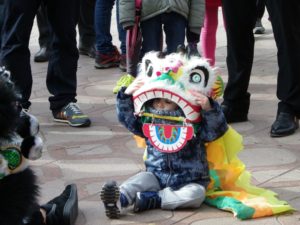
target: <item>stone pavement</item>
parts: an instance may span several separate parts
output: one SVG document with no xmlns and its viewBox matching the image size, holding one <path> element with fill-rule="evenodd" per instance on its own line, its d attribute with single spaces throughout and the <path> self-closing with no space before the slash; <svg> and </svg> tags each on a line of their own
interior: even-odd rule
<svg viewBox="0 0 300 225">
<path fill-rule="evenodd" d="M 298 211 L 290 215 L 285 215 L 241 222 L 230 213 L 225 212 L 203 205 L 199 210 L 186 210 L 170 211 L 154 210 L 139 214 L 130 213 L 119 220 L 109 220 L 105 217 L 103 205 L 99 200 L 99 191 L 105 180 L 114 179 L 120 183 L 130 176 L 143 169 L 142 155 L 143 151 L 135 146 L 132 136 L 117 121 L 115 113 L 115 97 L 112 93 L 112 87 L 121 74 L 118 68 L 113 69 L 99 70 L 94 69 L 94 60 L 82 55 L 79 60 L 78 73 L 78 101 L 82 109 L 92 118 L 92 126 L 88 128 L 72 128 L 65 125 L 53 122 L 48 103 L 48 92 L 45 86 L 47 63 L 32 63 L 34 81 L 32 97 L 32 113 L 37 116 L 41 124 L 41 133 L 45 143 L 44 152 L 41 159 L 33 163 L 33 167 L 39 177 L 41 188 L 41 202 L 45 202 L 60 193 L 67 183 L 77 183 L 79 194 L 79 206 L 80 210 L 76 225 L 123 224 L 157 224 L 164 225 L 175 224 L 182 225 L 188 224 L 197 225 L 216 224 L 220 225 L 255 224 L 273 225 L 278 224 L 293 225 L 300 224 L 300 215 Z M 269 131 L 276 114 L 277 99 L 276 94 L 276 75 L 277 71 L 276 54 L 276 49 L 270 25 L 266 17 L 262 20 L 266 27 L 266 34 L 256 37 L 255 59 L 250 87 L 251 97 L 251 105 L 248 122 L 234 124 L 233 127 L 243 135 L 245 147 L 240 156 L 253 175 L 253 183 L 260 187 L 271 189 L 279 194 L 280 199 L 286 200 L 299 211 L 300 207 L 300 132 L 285 138 L 269 138 Z M 218 32 L 217 63 L 223 73 L 223 80 L 227 79 L 225 60 L 226 54 L 226 40 L 224 26 L 220 23 Z M 30 45 L 32 54 L 38 50 L 37 39 L 38 33 L 36 27 L 34 27 Z M 114 42 L 118 45 L 115 24 L 113 28 Z"/>
</svg>

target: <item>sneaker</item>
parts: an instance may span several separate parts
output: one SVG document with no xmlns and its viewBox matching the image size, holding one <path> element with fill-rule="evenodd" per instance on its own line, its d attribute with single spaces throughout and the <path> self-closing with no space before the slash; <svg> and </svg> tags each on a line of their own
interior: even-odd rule
<svg viewBox="0 0 300 225">
<path fill-rule="evenodd" d="M 127 68 L 126 54 L 122 54 L 120 57 L 120 59 L 119 68 L 124 72 L 126 72 Z"/>
<path fill-rule="evenodd" d="M 134 212 L 139 212 L 151 209 L 161 208 L 161 199 L 158 194 L 157 192 L 137 192 L 134 205 Z"/>
<path fill-rule="evenodd" d="M 70 103 L 61 109 L 61 111 L 54 113 L 53 111 L 54 121 L 59 122 L 68 123 L 70 126 L 75 127 L 85 127 L 90 126 L 91 122 L 87 115 L 83 114 L 79 107 L 76 103 L 72 102 Z"/>
<path fill-rule="evenodd" d="M 115 67 L 119 66 L 120 60 L 120 54 L 116 47 L 114 45 L 115 50 L 111 53 L 107 54 L 103 54 L 97 51 L 96 50 L 95 63 L 95 68 L 100 69 Z"/>
<path fill-rule="evenodd" d="M 106 183 L 105 183 L 101 190 L 100 197 L 103 203 L 104 203 L 105 211 L 107 217 L 112 219 L 116 219 L 120 217 L 120 211 L 117 205 L 117 203 L 119 199 L 120 194 L 119 189 L 115 181 L 110 181 Z"/>
<path fill-rule="evenodd" d="M 257 19 L 254 30 L 253 29 L 254 34 L 264 34 L 265 33 L 265 29 L 262 24 L 261 21 L 261 19 Z"/>
<path fill-rule="evenodd" d="M 113 93 L 116 94 L 118 93 L 121 88 L 125 86 L 126 87 L 127 87 L 134 81 L 135 77 L 133 77 L 133 76 L 129 74 L 126 74 L 124 75 L 118 80 L 116 85 L 113 89 Z"/>
<path fill-rule="evenodd" d="M 46 224 L 49 225 L 72 225 L 75 223 L 78 213 L 78 203 L 77 188 L 75 184 L 69 184 L 71 185 L 67 185 L 65 189 L 62 194 L 61 194 L 44 205 L 40 207 L 46 211 Z"/>
</svg>

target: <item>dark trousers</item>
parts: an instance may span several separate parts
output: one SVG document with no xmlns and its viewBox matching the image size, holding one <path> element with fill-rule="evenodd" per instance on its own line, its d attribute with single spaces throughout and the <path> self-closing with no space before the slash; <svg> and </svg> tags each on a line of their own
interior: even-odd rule
<svg viewBox="0 0 300 225">
<path fill-rule="evenodd" d="M 222 2 L 226 24 L 227 42 L 227 52 L 228 82 L 224 92 L 224 103 L 230 105 L 240 105 L 249 100 L 248 88 L 253 60 L 254 42 L 254 38 L 252 29 L 254 25 L 257 16 L 256 11 L 256 0 L 223 0 Z M 300 59 L 300 26 L 295 19 L 300 13 L 300 3 L 296 0 L 267 0 L 267 7 L 272 24 L 275 39 L 278 50 L 278 63 L 279 69 L 277 87 L 277 96 L 280 101 L 278 110 L 282 111 L 295 113 L 300 115 L 300 69 L 299 65 Z"/>
<path fill-rule="evenodd" d="M 37 22 L 39 33 L 39 43 L 40 47 L 49 47 L 51 42 L 52 34 L 48 20 L 47 10 L 44 2 L 41 2 L 41 4 L 37 12 L 36 19 L 37 17 Z"/>
<path fill-rule="evenodd" d="M 274 36 L 278 50 L 277 54 L 279 70 L 278 72 L 277 87 L 277 96 L 280 101 L 277 110 L 292 113 L 294 113 L 300 117 L 300 68 L 299 64 L 300 60 L 300 28 L 297 18 L 300 14 L 300 5 L 298 0 L 267 0 L 267 7 L 272 25 Z"/>
<path fill-rule="evenodd" d="M 227 58 L 226 58 L 228 70 L 228 82 L 224 92 L 224 103 L 231 105 L 242 105 L 246 102 L 249 102 L 249 98 L 250 94 L 247 92 L 249 83 L 253 60 L 254 48 L 254 39 L 253 30 L 256 20 L 256 0 L 223 0 L 222 2 L 223 6 L 224 18 L 226 22 L 227 46 Z M 245 108 L 248 112 L 248 107 L 246 104 Z"/>
<path fill-rule="evenodd" d="M 257 0 L 257 18 L 261 19 L 263 17 L 265 10 L 266 4 L 266 0 Z"/>
<path fill-rule="evenodd" d="M 3 22 L 4 14 L 4 0 L 0 0 L 0 33 L 1 33 Z M 2 38 L 1 34 L 0 35 L 0 48 L 1 46 L 1 38 Z"/>
<path fill-rule="evenodd" d="M 95 35 L 94 22 L 95 2 L 97 0 L 80 0 L 80 14 L 78 23 L 79 37 L 79 45 L 83 47 L 89 48 L 95 44 Z"/>
<path fill-rule="evenodd" d="M 76 76 L 78 59 L 79 55 L 76 45 L 76 26 L 79 13 L 79 0 L 46 0 L 49 24 L 53 33 L 53 38 L 51 44 L 51 51 L 49 60 L 46 83 L 49 91 L 52 96 L 49 98 L 51 110 L 56 111 L 60 109 L 71 101 L 75 101 L 77 83 Z M 5 0 L 5 15 L 2 36 L 2 46 L 0 56 L 1 64 L 6 66 L 11 72 L 12 77 L 22 94 L 22 102 L 23 107 L 28 108 L 30 104 L 29 100 L 32 88 L 32 76 L 30 64 L 30 52 L 28 46 L 34 18 L 41 3 L 41 0 Z"/>
<path fill-rule="evenodd" d="M 187 26 L 187 21 L 184 17 L 177 13 L 173 12 L 169 13 L 164 13 L 154 17 L 141 22 L 141 30 L 143 39 L 142 46 L 142 55 L 150 51 L 161 51 L 161 45 L 162 29 L 164 29 L 167 47 L 167 53 L 176 52 L 178 45 L 182 45 L 184 44 L 186 28 Z M 176 26 L 173 25 L 176 24 Z"/>
</svg>

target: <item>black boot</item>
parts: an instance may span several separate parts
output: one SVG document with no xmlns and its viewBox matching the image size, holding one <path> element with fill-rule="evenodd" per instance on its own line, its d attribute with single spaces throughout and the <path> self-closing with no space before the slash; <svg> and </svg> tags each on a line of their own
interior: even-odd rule
<svg viewBox="0 0 300 225">
<path fill-rule="evenodd" d="M 299 127 L 299 119 L 294 115 L 290 113 L 286 112 L 278 112 L 276 119 L 272 125 L 270 133 L 271 138 L 272 137 L 282 137 L 287 136 L 294 133 Z"/>
</svg>

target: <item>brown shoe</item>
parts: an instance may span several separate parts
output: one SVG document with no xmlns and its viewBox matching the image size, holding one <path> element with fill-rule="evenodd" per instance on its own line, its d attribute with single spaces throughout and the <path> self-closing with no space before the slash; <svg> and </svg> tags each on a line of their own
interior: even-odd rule
<svg viewBox="0 0 300 225">
<path fill-rule="evenodd" d="M 95 68 L 100 69 L 115 67 L 119 66 L 120 62 L 120 54 L 117 48 L 114 45 L 115 50 L 111 53 L 105 54 L 99 53 L 101 52 L 96 51 L 95 64 Z"/>
</svg>

